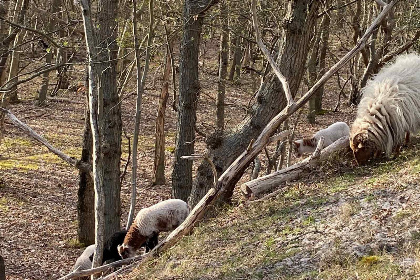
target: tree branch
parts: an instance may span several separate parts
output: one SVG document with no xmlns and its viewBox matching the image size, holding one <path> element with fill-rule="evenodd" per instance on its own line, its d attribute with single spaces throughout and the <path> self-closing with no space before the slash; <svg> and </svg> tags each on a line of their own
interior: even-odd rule
<svg viewBox="0 0 420 280">
<path fill-rule="evenodd" d="M 288 102 L 288 106 L 290 106 L 295 103 L 294 102 L 292 95 L 290 91 L 289 85 L 286 79 L 282 73 L 268 50 L 262 41 L 260 32 L 259 28 L 259 24 L 256 11 L 256 0 L 252 0 L 251 5 L 252 16 L 253 22 L 253 26 L 255 30 L 257 43 L 263 53 L 272 67 L 276 75 L 282 84 L 285 95 Z"/>
<path fill-rule="evenodd" d="M 396 56 L 409 49 L 420 37 L 420 30 L 418 30 L 412 39 L 405 43 L 405 44 L 401 46 L 397 49 L 389 53 L 382 58 L 378 63 L 378 68 L 382 67 L 384 64 L 392 59 Z"/>
<path fill-rule="evenodd" d="M 54 147 L 44 138 L 40 135 L 34 131 L 28 126 L 20 121 L 17 117 L 8 110 L 0 107 L 0 111 L 6 115 L 12 122 L 15 125 L 26 133 L 27 135 L 36 140 L 48 148 L 51 152 L 55 154 L 63 160 L 73 166 L 85 172 L 90 173 L 92 172 L 91 166 L 88 164 L 67 155 L 58 149 Z"/>
<path fill-rule="evenodd" d="M 15 27 L 16 27 L 27 30 L 42 36 L 43 37 L 53 44 L 56 48 L 60 48 L 61 46 L 56 43 L 51 37 L 40 31 L 17 23 L 12 22 L 3 17 L 0 17 L 0 21 L 1 20 Z"/>
<path fill-rule="evenodd" d="M 62 64 L 54 65 L 37 72 L 29 77 L 18 81 L 6 87 L 5 86 L 12 81 L 14 80 L 12 79 L 8 81 L 1 87 L 0 88 L 0 92 L 7 92 L 11 90 L 13 88 L 18 85 L 29 81 L 47 72 L 49 72 L 57 69 L 66 65 L 71 65 L 68 63 L 64 63 Z"/>
</svg>

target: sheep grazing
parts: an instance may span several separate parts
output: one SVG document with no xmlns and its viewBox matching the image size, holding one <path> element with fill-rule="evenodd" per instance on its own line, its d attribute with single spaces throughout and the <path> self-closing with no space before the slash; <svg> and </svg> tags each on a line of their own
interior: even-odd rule
<svg viewBox="0 0 420 280">
<path fill-rule="evenodd" d="M 336 122 L 328 127 L 317 132 L 310 138 L 305 138 L 300 140 L 294 141 L 294 149 L 295 153 L 299 156 L 306 153 L 311 153 L 315 151 L 317 144 L 321 137 L 324 137 L 324 141 L 323 148 L 327 147 L 333 143 L 337 140 L 345 136 L 349 137 L 350 131 L 349 126 L 343 122 Z"/>
<path fill-rule="evenodd" d="M 384 153 L 386 157 L 390 157 L 392 153 L 399 153 L 400 147 L 409 140 L 409 133 L 416 134 L 420 129 L 420 56 L 413 54 L 398 56 L 395 63 L 384 67 L 367 85 L 363 90 L 363 97 L 358 107 L 357 115 L 351 129 L 350 145 L 358 164 L 365 164 L 369 159 L 377 157 Z"/>
<path fill-rule="evenodd" d="M 145 208 L 139 211 L 133 224 L 131 225 L 122 245 L 118 246 L 118 252 L 123 259 L 133 257 L 142 244 L 147 240 L 152 238 L 163 231 L 170 231 L 176 228 L 185 220 L 189 213 L 189 208 L 186 202 L 179 199 L 170 199 L 158 203 L 148 208 Z"/>
<path fill-rule="evenodd" d="M 95 249 L 95 244 L 89 245 L 91 246 L 86 247 L 82 254 L 80 255 L 76 261 L 75 265 L 73 266 L 73 270 L 86 270 L 92 268 L 92 261 L 91 256 L 93 256 Z"/>
<path fill-rule="evenodd" d="M 104 245 L 103 258 L 102 263 L 106 264 L 121 260 L 121 258 L 118 252 L 117 246 L 123 242 L 127 233 L 127 230 L 122 230 L 115 233 L 106 241 Z M 83 270 L 90 269 L 92 266 L 93 259 L 95 248 L 95 244 L 94 244 L 87 247 L 77 260 L 72 270 Z M 140 246 L 146 248 L 146 252 L 153 249 L 158 243 L 158 235 L 154 235 Z"/>
</svg>

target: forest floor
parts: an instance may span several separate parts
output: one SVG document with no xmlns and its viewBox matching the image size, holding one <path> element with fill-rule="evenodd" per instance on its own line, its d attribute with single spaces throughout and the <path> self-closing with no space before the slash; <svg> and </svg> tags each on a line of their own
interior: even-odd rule
<svg viewBox="0 0 420 280">
<path fill-rule="evenodd" d="M 342 265 L 343 273 L 355 263 L 348 261 L 353 252 L 361 256 L 360 265 L 370 269 L 383 270 L 382 264 L 398 266 L 397 270 L 407 267 L 409 276 L 419 261 L 419 229 L 420 181 L 419 145 L 414 145 L 399 158 L 391 163 L 381 163 L 365 168 L 356 168 L 350 157 L 326 165 L 312 172 L 308 178 L 290 185 L 274 200 L 244 204 L 242 198 L 236 194 L 233 206 L 221 211 L 218 217 L 204 223 L 180 244 L 144 270 L 145 279 L 283 279 L 277 273 L 284 271 L 292 275 L 314 275 L 319 271 Z M 0 147 L 0 254 L 5 258 L 7 279 L 56 279 L 68 273 L 83 250 L 77 240 L 77 205 L 78 171 L 49 152 L 46 148 L 6 121 L 6 135 Z M 85 97 L 73 91 L 59 92 L 58 99 L 51 99 L 43 106 L 36 106 L 33 97 L 40 85 L 39 79 L 19 87 L 20 104 L 10 105 L 10 110 L 20 119 L 46 138 L 50 143 L 70 156 L 80 159 L 84 123 Z M 154 125 L 158 101 L 161 68 L 152 69 L 143 104 L 138 169 L 138 199 L 135 211 L 171 197 L 170 183 L 176 127 L 176 114 L 171 107 L 173 96 L 169 99 L 166 114 L 166 185 L 153 186 Z M 198 107 L 198 128 L 207 135 L 214 131 L 217 64 L 208 62 L 217 55 L 208 52 L 201 64 L 201 92 Z M 336 82 L 329 81 L 324 100 L 325 114 L 318 116 L 316 125 L 307 125 L 304 111 L 297 127 L 297 138 L 308 136 L 336 121 L 344 121 L 350 124 L 354 117 L 355 108 L 347 106 L 343 99 L 337 112 L 333 112 L 337 102 Z M 256 88 L 247 72 L 241 80 L 227 85 L 226 127 L 232 128 L 242 121 Z M 132 136 L 135 110 L 135 90 L 130 82 L 123 97 L 122 108 L 123 125 L 128 136 Z M 125 226 L 129 205 L 129 180 L 131 171 L 130 166 L 122 184 L 122 210 L 121 225 Z M 84 71 L 81 65 L 70 70 L 72 86 L 84 82 Z M 128 155 L 128 140 L 123 136 L 122 170 Z M 204 138 L 198 137 L 196 143 L 197 153 L 204 151 Z M 150 269 L 155 265 L 163 273 L 154 275 Z M 265 167 L 268 160 L 262 153 L 259 157 Z M 241 183 L 249 179 L 250 168 L 243 177 Z M 380 279 L 376 278 L 359 278 L 353 275 L 351 279 Z M 417 241 L 417 245 L 409 244 L 409 240 Z M 376 257 L 362 259 L 365 255 Z"/>
</svg>

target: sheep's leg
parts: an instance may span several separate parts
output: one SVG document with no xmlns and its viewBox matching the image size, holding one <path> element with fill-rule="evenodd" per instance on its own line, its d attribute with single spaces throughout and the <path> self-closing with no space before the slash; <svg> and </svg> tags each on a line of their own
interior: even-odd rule
<svg viewBox="0 0 420 280">
<path fill-rule="evenodd" d="M 146 243 L 146 253 L 150 251 L 159 243 L 158 239 L 159 233 L 153 233 L 153 234 L 148 240 Z"/>
<path fill-rule="evenodd" d="M 407 131 L 405 137 L 405 146 L 407 146 L 410 142 L 410 132 Z"/>
</svg>

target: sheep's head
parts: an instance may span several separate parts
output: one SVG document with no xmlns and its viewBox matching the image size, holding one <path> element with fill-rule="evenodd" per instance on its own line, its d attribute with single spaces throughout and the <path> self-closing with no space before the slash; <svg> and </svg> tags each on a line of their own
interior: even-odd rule
<svg viewBox="0 0 420 280">
<path fill-rule="evenodd" d="M 123 243 L 123 244 L 117 246 L 117 248 L 118 252 L 122 259 L 130 258 L 134 256 L 135 256 L 135 250 L 128 245 Z"/>
<path fill-rule="evenodd" d="M 368 138 L 368 134 L 366 133 L 360 133 L 355 135 L 355 136 L 350 138 L 350 146 L 353 151 L 354 156 L 358 164 L 361 165 L 365 164 L 369 159 L 375 156 L 376 152 L 375 144 L 371 141 Z"/>
</svg>

